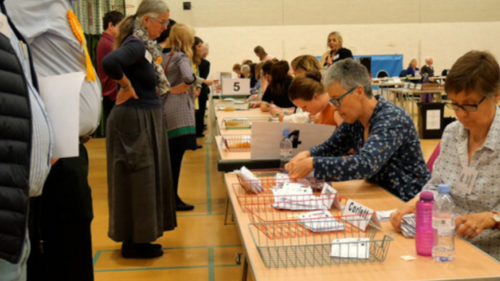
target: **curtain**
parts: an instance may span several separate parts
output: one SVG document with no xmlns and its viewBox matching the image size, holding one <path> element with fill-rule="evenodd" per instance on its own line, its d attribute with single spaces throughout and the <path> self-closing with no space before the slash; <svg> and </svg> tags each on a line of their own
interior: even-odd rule
<svg viewBox="0 0 500 281">
<path fill-rule="evenodd" d="M 118 11 L 125 15 L 125 0 L 80 0 L 73 3 L 73 7 L 75 14 L 79 20 L 83 30 L 87 34 L 102 34 L 103 30 L 103 23 L 102 19 L 107 12 L 114 10 Z"/>
</svg>

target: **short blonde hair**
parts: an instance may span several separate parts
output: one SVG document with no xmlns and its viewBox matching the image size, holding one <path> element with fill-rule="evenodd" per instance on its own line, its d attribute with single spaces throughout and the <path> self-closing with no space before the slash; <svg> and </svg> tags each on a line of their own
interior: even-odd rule
<svg viewBox="0 0 500 281">
<path fill-rule="evenodd" d="M 301 69 L 305 71 L 314 70 L 318 70 L 319 72 L 322 68 L 317 58 L 311 55 L 304 55 L 297 57 L 292 64 L 292 68 L 295 72 L 297 69 Z"/>
<path fill-rule="evenodd" d="M 173 26 L 169 38 L 172 51 L 178 51 L 184 53 L 191 59 L 193 58 L 193 54 L 192 47 L 194 43 L 194 38 L 195 32 L 193 28 L 188 25 L 180 23 Z"/>
</svg>

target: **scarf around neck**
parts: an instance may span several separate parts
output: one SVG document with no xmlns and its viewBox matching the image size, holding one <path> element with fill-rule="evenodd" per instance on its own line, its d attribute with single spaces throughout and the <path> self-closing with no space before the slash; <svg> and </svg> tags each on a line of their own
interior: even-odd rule
<svg viewBox="0 0 500 281">
<path fill-rule="evenodd" d="M 147 51 L 149 51 L 153 58 L 153 67 L 157 75 L 159 80 L 159 84 L 156 88 L 160 95 L 166 94 L 171 88 L 170 84 L 167 79 L 160 64 L 162 58 L 161 47 L 153 42 L 149 37 L 149 36 L 146 32 L 143 27 L 141 27 L 139 23 L 135 23 L 134 31 L 133 34 L 141 39 L 146 47 Z"/>
</svg>

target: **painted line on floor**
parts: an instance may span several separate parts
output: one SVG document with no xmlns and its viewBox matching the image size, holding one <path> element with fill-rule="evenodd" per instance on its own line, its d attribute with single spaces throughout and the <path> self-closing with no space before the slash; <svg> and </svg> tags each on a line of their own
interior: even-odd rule
<svg viewBox="0 0 500 281">
<path fill-rule="evenodd" d="M 211 246 L 208 250 L 208 281 L 215 281 L 215 277 L 214 262 L 214 250 Z"/>
<path fill-rule="evenodd" d="M 149 268 L 138 268 L 126 269 L 94 270 L 94 272 L 109 272 L 128 271 L 151 270 L 181 269 L 200 268 L 206 268 L 211 266 L 212 268 L 211 274 L 214 275 L 213 267 L 227 267 L 240 266 L 236 264 L 220 265 L 214 265 L 214 248 L 229 248 L 242 247 L 241 243 L 239 245 L 226 245 L 204 246 L 177 247 L 170 247 L 162 248 L 162 250 L 168 250 L 191 249 L 208 249 L 209 253 L 208 259 L 209 259 L 209 266 L 197 266 L 175 267 L 171 267 Z M 98 250 L 93 258 L 93 262 L 94 268 L 102 253 L 109 252 L 115 252 L 122 251 L 119 249 L 114 249 L 112 250 Z M 211 281 L 215 279 L 208 279 Z M 210 275 L 210 268 L 209 273 Z"/>
<path fill-rule="evenodd" d="M 163 270 L 169 270 L 190 269 L 204 269 L 206 268 L 210 270 L 209 266 L 182 266 L 180 267 L 168 267 L 146 268 L 134 268 L 120 269 L 98 270 L 94 270 L 94 273 L 106 273 L 121 272 L 138 271 L 142 271 Z M 235 264 L 230 264 L 226 265 L 213 265 L 214 269 L 217 268 L 222 267 L 220 268 L 231 267 L 238 267 L 241 265 Z M 214 279 L 210 279 L 210 281 L 216 280 Z M 214 273 L 216 272 L 213 270 Z"/>
<path fill-rule="evenodd" d="M 207 191 L 206 189 L 207 197 L 207 212 L 210 216 L 212 214 L 211 189 L 210 170 L 210 153 L 209 146 L 207 145 L 205 145 L 206 149 L 206 181 Z"/>
</svg>

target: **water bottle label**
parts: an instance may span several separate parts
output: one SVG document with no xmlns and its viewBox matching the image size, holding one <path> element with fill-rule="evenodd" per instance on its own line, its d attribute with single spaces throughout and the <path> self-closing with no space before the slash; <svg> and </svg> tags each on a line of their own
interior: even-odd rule
<svg viewBox="0 0 500 281">
<path fill-rule="evenodd" d="M 437 217 L 433 217 L 432 220 L 432 225 L 433 229 L 439 229 L 437 230 L 444 229 L 455 229 L 455 220 L 452 218 L 446 217 L 448 218 Z"/>
</svg>

